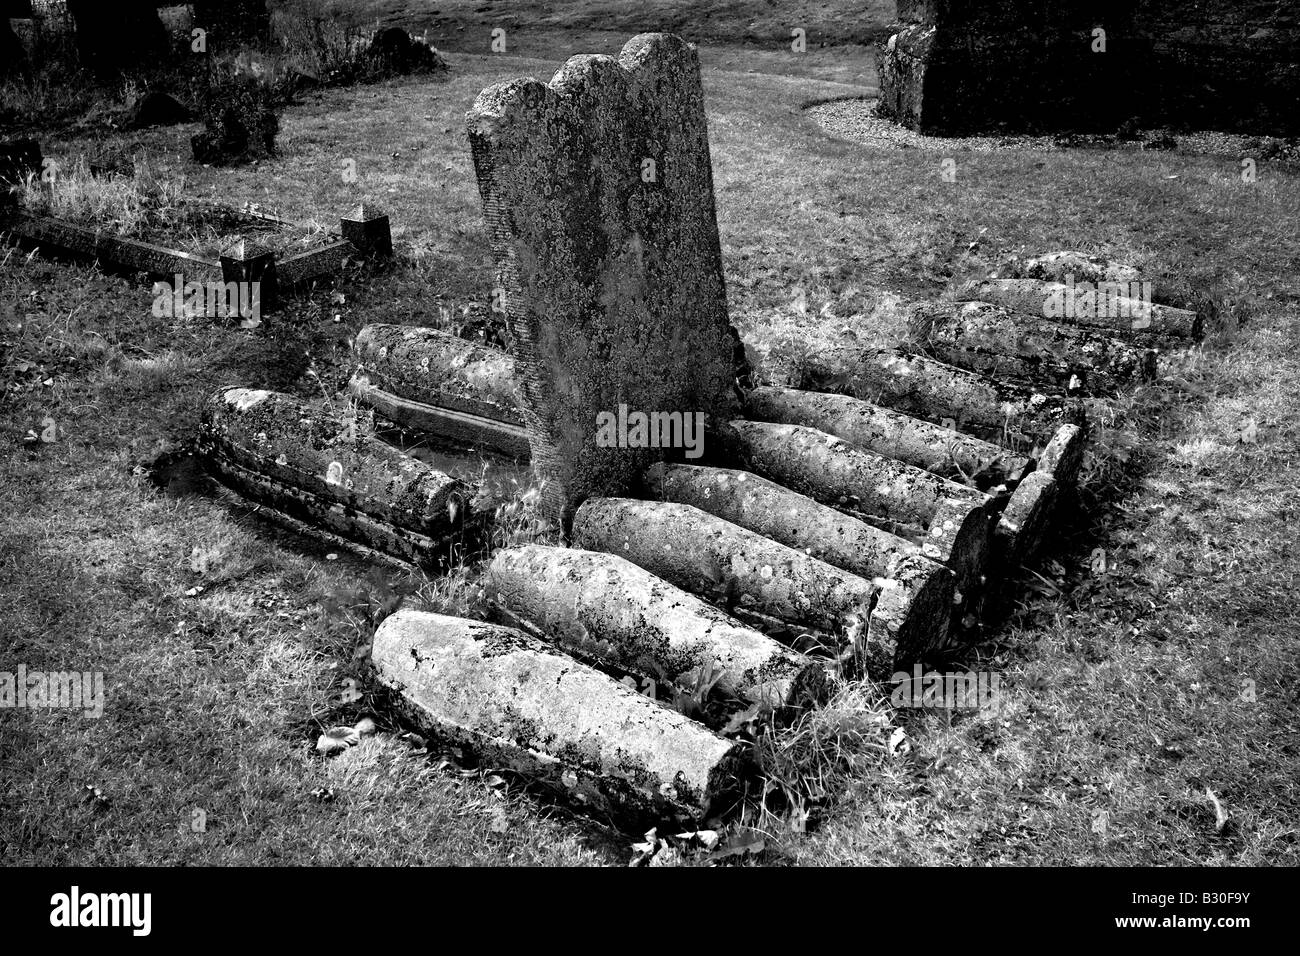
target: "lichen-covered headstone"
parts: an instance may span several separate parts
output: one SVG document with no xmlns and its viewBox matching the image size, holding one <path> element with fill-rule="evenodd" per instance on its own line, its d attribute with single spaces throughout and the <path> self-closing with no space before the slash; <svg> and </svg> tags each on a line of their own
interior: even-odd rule
<svg viewBox="0 0 1300 956">
<path fill-rule="evenodd" d="M 672 34 L 644 34 L 629 40 L 618 57 L 588 55 L 572 57 L 547 85 L 530 77 L 484 89 L 466 119 L 497 272 L 499 304 L 507 317 L 534 466 L 543 483 L 543 510 L 566 524 L 579 503 L 591 494 L 617 495 L 632 487 L 645 467 L 660 458 L 679 458 L 677 448 L 639 447 L 635 434 L 616 444 L 598 440 L 598 415 L 633 412 L 724 417 L 737 408 L 736 377 L 744 355 L 727 313 L 699 64 L 694 48 Z"/>
</svg>

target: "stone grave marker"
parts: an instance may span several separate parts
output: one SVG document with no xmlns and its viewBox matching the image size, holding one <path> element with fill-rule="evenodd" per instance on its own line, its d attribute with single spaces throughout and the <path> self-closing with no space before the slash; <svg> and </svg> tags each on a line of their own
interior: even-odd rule
<svg viewBox="0 0 1300 956">
<path fill-rule="evenodd" d="M 695 50 L 679 36 L 645 33 L 627 42 L 619 56 L 573 56 L 548 84 L 527 77 L 484 89 L 466 119 L 498 280 L 497 295 L 509 328 L 534 466 L 543 483 L 543 512 L 566 525 L 579 503 L 591 494 L 618 495 L 628 490 L 652 461 L 683 457 L 673 430 L 710 419 L 724 419 L 738 410 L 737 374 L 745 375 L 742 345 L 728 318 L 699 64 Z M 608 428 L 624 412 L 633 428 Z"/>
</svg>

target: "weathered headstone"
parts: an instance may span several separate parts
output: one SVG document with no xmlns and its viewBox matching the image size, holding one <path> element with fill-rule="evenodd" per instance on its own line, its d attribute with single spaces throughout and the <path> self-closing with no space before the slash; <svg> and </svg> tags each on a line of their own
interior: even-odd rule
<svg viewBox="0 0 1300 956">
<path fill-rule="evenodd" d="M 548 85 L 530 77 L 484 89 L 466 118 L 498 279 L 498 292 L 509 326 L 534 465 L 543 485 L 543 511 L 566 523 L 585 496 L 624 494 L 653 460 L 677 456 L 658 441 L 628 441 L 606 448 L 598 440 L 598 417 L 625 409 L 651 416 L 663 428 L 673 415 L 694 422 L 699 414 L 725 418 L 737 410 L 738 336 L 728 320 L 699 65 L 695 49 L 673 34 L 644 34 L 629 40 L 619 56 L 573 56 Z"/>
</svg>

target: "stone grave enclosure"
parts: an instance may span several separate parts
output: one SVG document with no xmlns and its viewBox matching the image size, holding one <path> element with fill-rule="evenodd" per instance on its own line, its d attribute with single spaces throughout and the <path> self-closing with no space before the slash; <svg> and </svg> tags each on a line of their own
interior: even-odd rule
<svg viewBox="0 0 1300 956">
<path fill-rule="evenodd" d="M 237 224 L 247 237 L 233 243 L 216 258 L 47 216 L 34 215 L 19 209 L 7 184 L 41 169 L 42 156 L 38 142 L 25 140 L 0 145 L 0 195 L 11 203 L 0 207 L 0 229 L 7 242 L 46 253 L 96 261 L 107 268 L 147 274 L 154 279 L 170 281 L 181 275 L 185 282 L 209 283 L 260 282 L 262 311 L 273 311 L 278 294 L 338 274 L 346 262 L 392 256 L 391 229 L 388 217 L 364 202 L 343 215 L 337 227 L 308 247 L 279 258 L 263 245 L 268 235 L 306 235 L 307 228 L 246 203 L 241 209 L 211 203 L 212 213 Z M 131 171 L 124 166 L 91 164 L 94 176 L 110 176 Z"/>
<path fill-rule="evenodd" d="M 652 33 L 631 39 L 619 57 L 573 57 L 549 84 L 523 79 L 485 89 L 466 118 L 512 347 L 508 353 L 429 329 L 373 324 L 357 335 L 351 393 L 380 418 L 429 439 L 530 460 L 543 488 L 543 508 L 568 544 L 505 547 L 492 554 L 482 576 L 494 619 L 482 622 L 401 609 L 380 625 L 371 650 L 375 673 L 417 725 L 600 815 L 701 820 L 726 810 L 749 773 L 745 749 L 720 734 L 716 719 L 693 720 L 628 684 L 688 694 L 707 688 L 723 712 L 758 704 L 779 719 L 824 701 L 842 679 L 877 678 L 978 636 L 981 617 L 992 623 L 1074 495 L 1088 433 L 1088 408 L 1150 379 L 1158 351 L 1190 345 L 1202 332 L 1194 311 L 1140 300 L 1079 308 L 1082 283 L 1142 281 L 1133 269 L 1076 253 L 1051 253 L 957 290 L 956 302 L 917 304 L 910 340 L 891 348 L 828 347 L 810 373 L 812 389 L 753 382 L 726 310 L 698 59 L 680 38 Z M 297 520 L 417 563 L 462 532 L 470 486 L 284 396 L 238 388 L 215 397 L 203 441 L 220 477 L 244 494 L 277 502 Z M 659 426 L 658 441 L 630 428 L 612 443 L 603 427 L 638 413 Z M 699 415 L 703 445 L 688 443 L 684 422 Z"/>
</svg>

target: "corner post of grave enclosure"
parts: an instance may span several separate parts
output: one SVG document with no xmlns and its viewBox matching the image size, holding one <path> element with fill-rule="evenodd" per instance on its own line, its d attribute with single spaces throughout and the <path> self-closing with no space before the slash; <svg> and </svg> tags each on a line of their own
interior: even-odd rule
<svg viewBox="0 0 1300 956">
<path fill-rule="evenodd" d="M 391 258 L 393 250 L 390 221 L 388 216 L 373 207 L 362 203 L 340 219 L 340 230 L 344 239 L 352 243 L 364 257 Z"/>
<path fill-rule="evenodd" d="M 248 283 L 253 288 L 258 290 L 258 295 L 248 297 L 259 301 L 261 310 L 272 311 L 277 308 L 279 297 L 275 253 L 247 240 L 241 240 L 219 255 L 224 283 Z"/>
</svg>

